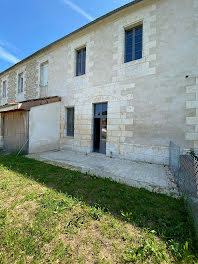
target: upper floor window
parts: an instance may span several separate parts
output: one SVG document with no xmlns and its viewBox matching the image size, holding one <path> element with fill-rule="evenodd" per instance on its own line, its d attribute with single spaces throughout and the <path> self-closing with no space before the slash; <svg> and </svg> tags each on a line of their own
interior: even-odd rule
<svg viewBox="0 0 198 264">
<path fill-rule="evenodd" d="M 76 51 L 76 76 L 79 76 L 85 74 L 86 68 L 86 47 L 85 47 L 81 49 Z"/>
<path fill-rule="evenodd" d="M 74 107 L 70 107 L 72 108 L 68 108 L 66 109 L 67 113 L 66 111 L 67 119 L 67 128 L 66 135 L 68 136 L 72 136 L 73 138 L 74 134 Z"/>
<path fill-rule="evenodd" d="M 41 64 L 40 69 L 40 84 L 41 86 L 45 86 L 48 85 L 48 62 L 44 62 L 46 63 Z"/>
<path fill-rule="evenodd" d="M 4 99 L 7 95 L 7 81 L 3 81 L 3 89 L 2 96 Z"/>
<path fill-rule="evenodd" d="M 142 58 L 142 38 L 143 26 L 141 25 L 139 25 L 131 29 L 125 31 L 125 62 L 127 62 L 140 59 Z"/>
<path fill-rule="evenodd" d="M 18 93 L 22 93 L 23 91 L 23 80 L 24 82 L 23 77 L 23 73 L 20 73 L 18 76 Z"/>
</svg>

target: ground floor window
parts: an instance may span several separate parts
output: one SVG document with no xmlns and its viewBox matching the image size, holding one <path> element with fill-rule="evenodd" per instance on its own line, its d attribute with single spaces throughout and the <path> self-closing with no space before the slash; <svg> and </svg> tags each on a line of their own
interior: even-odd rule
<svg viewBox="0 0 198 264">
<path fill-rule="evenodd" d="M 69 136 L 74 136 L 74 107 L 68 107 L 70 108 L 66 108 L 66 121 L 67 119 L 66 128 L 66 135 Z"/>
</svg>

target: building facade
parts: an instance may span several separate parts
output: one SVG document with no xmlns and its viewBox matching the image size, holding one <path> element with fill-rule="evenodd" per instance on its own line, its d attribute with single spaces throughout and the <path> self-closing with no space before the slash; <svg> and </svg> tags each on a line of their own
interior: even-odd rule
<svg viewBox="0 0 198 264">
<path fill-rule="evenodd" d="M 61 97 L 61 101 L 55 109 L 59 116 L 58 121 L 53 124 L 59 128 L 59 143 L 57 148 L 89 153 L 93 151 L 100 152 L 112 157 L 116 156 L 133 160 L 167 164 L 169 156 L 169 141 L 173 141 L 184 149 L 198 148 L 198 0 L 137 0 L 104 16 L 44 48 L 0 74 L 1 106 L 14 102 L 21 102 L 27 100 L 57 96 Z M 37 148 L 29 145 L 29 152 L 42 151 L 46 150 L 47 141 L 43 137 L 33 141 Z M 39 111 L 33 121 L 39 123 Z M 28 129 L 34 129 L 32 123 Z"/>
</svg>

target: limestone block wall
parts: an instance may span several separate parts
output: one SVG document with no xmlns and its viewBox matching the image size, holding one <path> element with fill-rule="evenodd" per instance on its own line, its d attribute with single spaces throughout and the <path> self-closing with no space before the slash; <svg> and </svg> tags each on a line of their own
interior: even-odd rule
<svg viewBox="0 0 198 264">
<path fill-rule="evenodd" d="M 8 99 L 7 100 L 8 104 L 10 102 L 12 102 L 16 101 L 16 94 L 17 80 L 17 76 L 16 71 L 13 71 L 9 73 L 8 78 L 7 96 Z"/>
<path fill-rule="evenodd" d="M 0 83 L 0 99 L 1 105 L 12 102 L 18 102 L 30 99 L 32 99 L 40 97 L 40 93 L 39 78 L 38 74 L 39 70 L 39 65 L 38 60 L 39 59 L 35 58 L 21 65 L 7 73 L 1 78 Z M 23 92 L 19 94 L 18 91 L 18 75 L 23 72 Z M 2 98 L 3 84 L 4 79 L 5 80 L 7 81 L 7 96 L 6 98 Z"/>
<path fill-rule="evenodd" d="M 155 63 L 156 58 L 155 51 L 156 41 L 152 39 L 156 33 L 155 24 L 156 14 L 155 16 L 156 4 L 148 5 L 144 8 L 135 10 L 135 15 L 131 14 L 131 11 L 126 13 L 123 17 L 119 17 L 105 25 L 99 25 L 93 32 L 89 32 L 85 35 L 68 43 L 67 47 L 62 48 L 62 52 L 58 51 L 52 56 L 53 64 L 58 65 L 57 61 L 61 61 L 62 54 L 69 54 L 65 59 L 63 70 L 67 67 L 67 72 L 62 89 L 63 93 L 58 92 L 62 97 L 61 120 L 61 147 L 86 152 L 90 152 L 93 148 L 93 103 L 108 102 L 108 110 L 107 155 L 122 156 L 127 158 L 132 158 L 133 147 L 134 143 L 133 136 L 133 114 L 134 110 L 133 101 L 133 92 L 136 88 L 135 83 L 135 79 L 139 77 L 148 76 L 155 73 Z M 138 61 L 131 62 L 127 64 L 124 63 L 124 41 L 125 28 L 144 21 L 144 43 L 143 58 Z M 87 51 L 87 64 L 86 75 L 75 77 L 75 49 L 86 45 Z M 75 134 L 74 138 L 65 136 L 66 122 L 65 115 L 66 107 L 75 106 Z M 56 83 L 56 87 L 60 87 L 57 76 L 50 75 L 54 80 L 48 83 Z M 49 95 L 54 95 L 54 85 L 49 90 Z M 60 70 L 59 76 L 64 76 Z M 67 89 L 67 96 L 64 95 Z"/>
<path fill-rule="evenodd" d="M 8 78 L 8 102 L 18 100 L 16 91 L 17 83 L 17 71 L 25 70 L 25 86 L 24 99 L 58 95 L 62 98 L 60 109 L 60 148 L 90 153 L 93 149 L 93 108 L 95 103 L 108 102 L 107 142 L 106 151 L 107 156 L 117 156 L 128 159 L 167 164 L 169 156 L 168 146 L 170 139 L 186 150 L 198 146 L 198 100 L 197 89 L 198 67 L 198 0 L 146 0 L 138 4 L 121 11 L 58 43 L 47 50 L 39 54 L 7 73 L 3 78 Z M 140 23 L 143 23 L 143 56 L 140 60 L 124 63 L 124 42 L 125 30 Z M 75 76 L 76 50 L 86 45 L 86 74 L 81 76 Z M 66 137 L 66 107 L 75 107 L 75 126 L 74 137 Z M 40 64 L 48 60 L 48 86 L 40 88 Z"/>
<path fill-rule="evenodd" d="M 39 72 L 37 59 L 33 59 L 27 64 L 26 69 L 26 82 L 25 87 L 26 93 L 25 98 L 26 100 L 34 98 L 38 98 L 40 94 L 39 83 L 38 74 Z"/>
<path fill-rule="evenodd" d="M 69 55 L 78 45 L 74 44 L 79 41 L 79 45 L 89 43 L 93 46 L 91 51 L 87 46 L 87 60 L 92 61 L 85 76 L 75 77 L 70 73 L 67 82 L 64 86 L 67 91 L 67 98 L 63 99 L 61 125 L 61 147 L 86 152 L 92 151 L 93 145 L 93 103 L 108 102 L 107 155 L 118 156 L 129 159 L 167 164 L 169 156 L 169 141 L 172 140 L 184 149 L 189 149 L 194 146 L 194 141 L 186 137 L 189 128 L 186 124 L 187 111 L 186 104 L 185 77 L 188 73 L 191 79 L 197 71 L 196 61 L 193 57 L 193 53 L 181 44 L 179 50 L 180 42 L 184 41 L 194 34 L 195 26 L 190 19 L 194 14 L 187 1 L 178 2 L 164 1 L 151 1 L 141 7 L 127 10 L 123 16 L 117 17 L 104 26 L 101 25 L 95 28 L 94 32 L 88 33 L 77 40 L 71 41 Z M 143 59 L 124 64 L 124 29 L 143 21 Z M 66 125 L 65 110 L 67 106 L 75 106 L 75 133 L 74 138 L 66 137 L 65 132 Z M 188 40 L 189 49 L 196 48 L 197 36 Z M 73 74 L 72 65 L 65 62 L 65 68 L 69 68 Z M 68 57 L 69 62 L 75 61 Z"/>
<path fill-rule="evenodd" d="M 186 109 L 187 113 L 186 120 L 187 127 L 186 134 L 186 140 L 187 140 L 192 143 L 192 147 L 197 150 L 198 148 L 198 71 L 197 71 L 193 74 L 195 75 L 187 76 L 186 77 L 185 83 L 186 95 Z M 196 12 L 195 11 L 192 17 L 196 26 L 194 32 L 194 34 L 193 39 L 197 40 L 198 38 L 198 13 Z M 192 7 L 196 10 L 198 10 L 198 2 L 194 0 Z M 198 66 L 198 59 L 196 55 L 195 59 Z"/>
<path fill-rule="evenodd" d="M 196 150 L 198 147 L 198 76 L 193 76 L 189 78 L 187 78 L 186 83 L 186 95 L 187 99 L 186 104 L 186 108 L 188 112 L 188 116 L 186 118 L 186 124 L 188 125 L 188 129 L 186 133 L 186 140 L 192 141 L 193 142 L 193 146 Z"/>
</svg>

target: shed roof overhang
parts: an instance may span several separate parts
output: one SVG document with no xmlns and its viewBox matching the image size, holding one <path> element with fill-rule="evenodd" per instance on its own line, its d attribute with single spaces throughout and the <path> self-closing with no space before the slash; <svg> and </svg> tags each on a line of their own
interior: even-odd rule
<svg viewBox="0 0 198 264">
<path fill-rule="evenodd" d="M 0 106 L 0 113 L 2 113 L 12 111 L 23 110 L 28 111 L 33 107 L 48 104 L 57 102 L 61 101 L 61 97 L 57 96 L 54 96 L 50 97 L 40 98 L 36 99 L 28 100 L 20 102 L 14 102 L 6 104 L 2 106 Z"/>
</svg>

